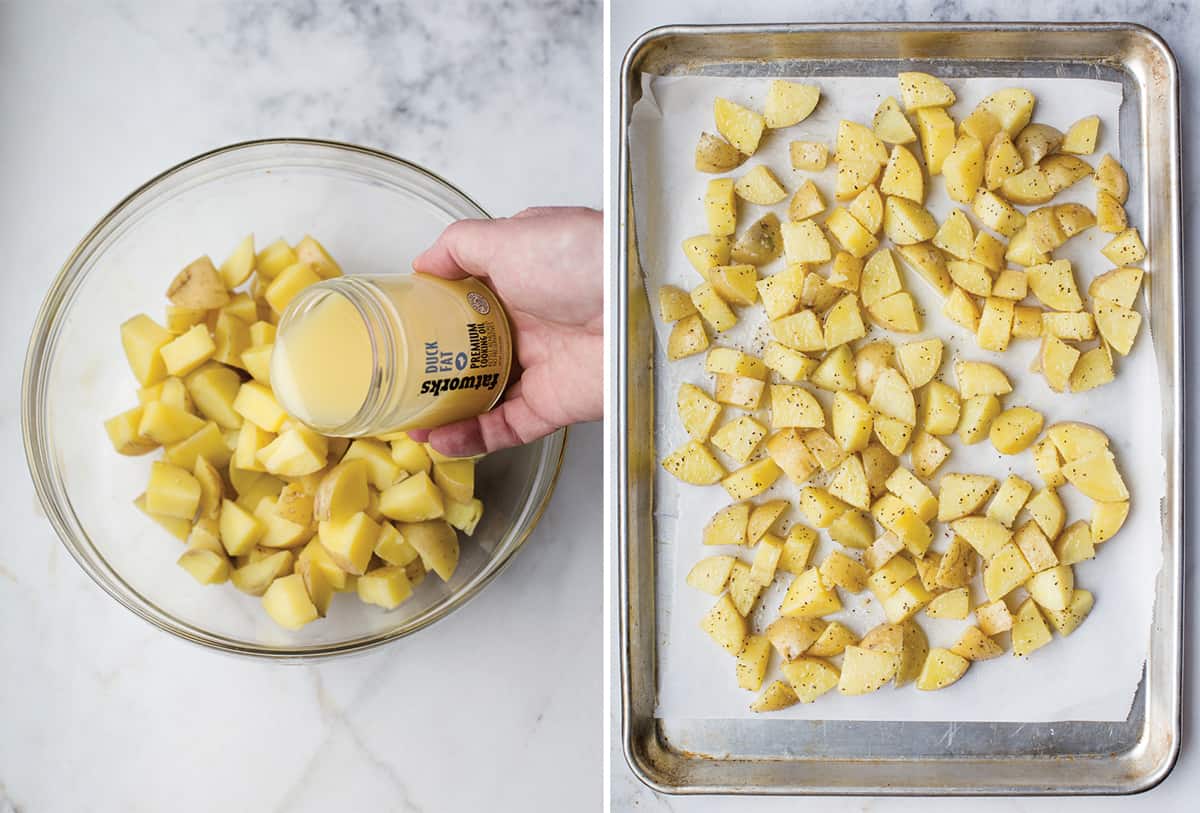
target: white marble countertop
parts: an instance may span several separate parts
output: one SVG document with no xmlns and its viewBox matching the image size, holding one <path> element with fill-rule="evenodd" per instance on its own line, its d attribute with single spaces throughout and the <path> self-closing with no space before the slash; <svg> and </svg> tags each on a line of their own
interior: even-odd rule
<svg viewBox="0 0 1200 813">
<path fill-rule="evenodd" d="M 19 390 L 24 351 L 44 290 L 81 236 L 129 190 L 173 163 L 224 143 L 267 136 L 304 135 L 363 143 L 412 159 L 450 178 L 496 215 L 537 204 L 601 204 L 601 12 L 596 0 L 496 6 L 463 0 L 370 3 L 116 0 L 65 2 L 0 2 L 0 241 L 6 256 L 0 278 L 0 334 L 8 350 L 0 359 L 0 477 L 6 530 L 0 540 L 0 813 L 62 811 L 594 810 L 600 806 L 602 509 L 601 428 L 594 424 L 574 431 L 555 499 L 527 548 L 477 599 L 432 629 L 362 657 L 312 666 L 278 666 L 217 655 L 176 640 L 146 624 L 108 598 L 68 557 L 37 508 L 20 441 Z"/>
<path fill-rule="evenodd" d="M 642 33 L 659 25 L 692 23 L 815 22 L 926 20 L 1042 20 L 1133 21 L 1152 27 L 1170 43 L 1180 64 L 1183 83 L 1184 141 L 1186 152 L 1184 190 L 1196 189 L 1198 180 L 1197 162 L 1189 159 L 1199 145 L 1189 116 L 1197 96 L 1191 82 L 1200 66 L 1194 51 L 1200 39 L 1200 10 L 1184 2 L 1146 2 L 1142 0 L 1110 0 L 1104 3 L 1074 3 L 1050 0 L 1038 4 L 1005 2 L 987 4 L 962 0 L 898 0 L 886 3 L 864 0 L 741 0 L 733 4 L 726 0 L 611 0 L 611 57 L 613 68 L 607 79 L 616 94 L 620 62 L 628 46 Z M 1195 810 L 1200 787 L 1200 752 L 1190 737 L 1200 726 L 1200 717 L 1194 699 L 1196 683 L 1193 657 L 1189 657 L 1183 754 L 1173 773 L 1157 788 L 1137 797 L 1099 798 L 920 799 L 823 797 L 812 799 L 701 797 L 674 797 L 657 794 L 645 787 L 630 771 L 620 750 L 619 705 L 612 706 L 611 791 L 612 811 L 675 811 L 679 813 L 753 813 L 801 809 L 832 813 L 839 811 L 931 811 L 968 809 L 972 811 L 1088 811 L 1143 810 L 1168 811 Z M 1184 191 L 1185 241 L 1198 237 L 1194 211 Z M 1200 625 L 1197 621 L 1196 601 L 1190 602 L 1190 640 L 1193 650 L 1200 650 Z M 1195 584 L 1196 556 L 1188 563 L 1188 586 Z M 1200 484 L 1191 483 L 1191 503 L 1200 505 Z M 1200 339 L 1191 331 L 1189 353 L 1200 351 Z"/>
</svg>

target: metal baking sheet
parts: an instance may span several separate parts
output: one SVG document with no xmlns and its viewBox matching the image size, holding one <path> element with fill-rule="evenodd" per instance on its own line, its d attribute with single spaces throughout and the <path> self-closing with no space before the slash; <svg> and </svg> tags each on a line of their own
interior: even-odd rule
<svg viewBox="0 0 1200 813">
<path fill-rule="evenodd" d="M 667 27 L 647 32 L 628 50 L 621 74 L 619 196 L 616 204 L 618 273 L 612 299 L 614 353 L 611 413 L 614 430 L 614 528 L 617 535 L 623 746 L 633 772 L 649 785 L 666 793 L 815 794 L 1117 794 L 1143 791 L 1159 783 L 1173 768 L 1180 748 L 1183 544 L 1181 488 L 1184 442 L 1183 412 L 1182 275 L 1177 64 L 1165 43 L 1150 30 L 1131 24 L 900 24 Z M 1159 574 L 1147 666 L 1127 719 L 1123 722 L 961 723 L 770 720 L 707 720 L 656 718 L 657 623 L 653 477 L 657 461 L 653 430 L 654 330 L 636 247 L 627 135 L 632 106 L 640 98 L 642 75 L 799 76 L 889 76 L 912 68 L 946 76 L 1087 77 L 1118 81 L 1123 87 L 1121 160 L 1141 191 L 1128 205 L 1139 209 L 1149 256 L 1149 315 L 1160 376 L 1167 483 L 1162 518 L 1163 565 Z"/>
</svg>

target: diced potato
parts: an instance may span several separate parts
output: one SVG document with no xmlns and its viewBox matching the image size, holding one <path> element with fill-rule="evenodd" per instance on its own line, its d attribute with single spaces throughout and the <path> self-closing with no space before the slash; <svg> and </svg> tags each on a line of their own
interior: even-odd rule
<svg viewBox="0 0 1200 813">
<path fill-rule="evenodd" d="M 867 587 L 868 572 L 861 563 L 838 551 L 832 551 L 823 561 L 818 571 L 825 585 L 840 587 L 854 593 L 860 592 Z"/>
<path fill-rule="evenodd" d="M 1066 154 L 1054 154 L 1046 157 L 1040 162 L 1039 166 L 1052 192 L 1056 194 L 1063 190 L 1068 188 L 1084 178 L 1092 176 L 1093 172 L 1091 166 L 1075 156 Z"/>
<path fill-rule="evenodd" d="M 809 486 L 802 490 L 800 496 L 800 507 L 806 518 L 814 525 L 821 528 L 827 528 L 848 508 L 847 504 L 831 494 L 827 490 Z"/>
<path fill-rule="evenodd" d="M 1115 197 L 1099 188 L 1096 198 L 1096 220 L 1098 228 L 1105 233 L 1118 234 L 1124 232 L 1128 227 L 1128 217 L 1125 210 Z"/>
<path fill-rule="evenodd" d="M 1014 143 L 1019 151 L 1026 166 L 1031 167 L 1037 164 L 1046 156 L 1058 150 L 1063 140 L 1063 134 L 1057 129 L 1044 124 L 1032 123 L 1023 128 L 1014 139 Z"/>
<path fill-rule="evenodd" d="M 850 201 L 875 182 L 879 175 L 883 165 L 873 160 L 839 159 L 837 165 L 837 171 L 835 181 L 835 199 L 843 201 Z"/>
<path fill-rule="evenodd" d="M 741 153 L 721 137 L 703 131 L 699 139 L 695 152 L 694 165 L 698 171 L 710 173 L 722 173 L 734 169 L 746 160 L 747 156 Z"/>
<path fill-rule="evenodd" d="M 872 650 L 857 646 L 846 646 L 845 656 L 837 687 L 843 695 L 858 695 L 870 693 L 878 690 L 895 676 L 900 666 L 900 652 Z"/>
<path fill-rule="evenodd" d="M 740 463 L 744 463 L 749 460 L 766 434 L 767 428 L 750 416 L 742 416 L 725 424 L 712 435 L 712 445 Z"/>
<path fill-rule="evenodd" d="M 258 276 L 268 280 L 273 279 L 286 268 L 298 262 L 299 258 L 295 252 L 287 242 L 281 239 L 269 245 L 257 254 L 255 262 L 255 269 Z"/>
<path fill-rule="evenodd" d="M 927 73 L 919 72 L 901 72 L 897 76 L 905 109 L 910 112 L 918 109 L 931 107 L 942 108 L 952 106 L 956 100 L 955 93 L 940 79 Z"/>
<path fill-rule="evenodd" d="M 741 688 L 751 691 L 756 691 L 760 689 L 768 667 L 770 658 L 770 643 L 764 636 L 756 635 L 747 635 L 742 649 L 737 656 L 736 672 L 738 684 Z"/>
<path fill-rule="evenodd" d="M 270 371 L 273 348 L 272 344 L 251 347 L 243 351 L 240 356 L 240 366 L 250 373 L 254 379 L 266 385 L 270 386 Z"/>
<path fill-rule="evenodd" d="M 1029 407 L 1015 407 L 1004 411 L 993 420 L 989 432 L 989 436 L 994 447 L 1003 454 L 1012 455 L 1023 451 L 1032 444 L 1040 433 L 1043 425 L 1043 415 Z"/>
<path fill-rule="evenodd" d="M 810 219 L 797 222 L 789 222 L 781 225 L 785 255 L 789 263 L 813 263 L 817 264 L 828 262 L 832 257 L 832 251 L 826 238 L 818 225 Z"/>
<path fill-rule="evenodd" d="M 1105 451 L 1092 453 L 1076 460 L 1068 462 L 1062 469 L 1063 474 L 1072 485 L 1085 495 L 1098 502 L 1120 502 L 1129 500 L 1129 492 L 1110 452 Z"/>
<path fill-rule="evenodd" d="M 996 479 L 985 475 L 952 473 L 942 478 L 939 488 L 937 519 L 941 522 L 947 522 L 971 515 L 979 509 L 996 488 Z"/>
<path fill-rule="evenodd" d="M 1119 233 L 1107 244 L 1101 248 L 1101 253 L 1115 265 L 1120 266 L 1132 265 L 1141 262 L 1146 256 L 1146 251 L 1137 228 L 1129 227 Z"/>
<path fill-rule="evenodd" d="M 1123 167 L 1111 155 L 1107 154 L 1098 162 L 1095 171 L 1095 182 L 1098 189 L 1112 196 L 1118 203 L 1123 205 L 1127 200 L 1129 188 L 1128 177 Z"/>
<path fill-rule="evenodd" d="M 977 330 L 977 340 L 981 348 L 995 352 L 1002 352 L 1007 349 L 1011 338 L 1015 312 L 1014 301 L 990 295 L 985 301 L 985 305 L 979 319 Z"/>
<path fill-rule="evenodd" d="M 1005 236 L 1011 238 L 1024 226 L 1025 217 L 1008 202 L 991 191 L 980 190 L 972 201 L 972 210 L 984 225 Z M 1013 181 L 1020 176 L 1015 176 L 1006 179 L 1005 183 Z"/>
<path fill-rule="evenodd" d="M 876 534 L 875 525 L 870 515 L 860 510 L 849 509 L 842 512 L 828 527 L 828 534 L 833 541 L 845 547 L 859 549 L 865 549 L 869 547 Z"/>
<path fill-rule="evenodd" d="M 1014 338 L 1039 338 L 1041 334 L 1041 318 L 1043 311 L 1036 307 L 1018 305 L 1014 308 L 1013 317 L 1012 333 Z"/>
<path fill-rule="evenodd" d="M 873 162 L 879 164 L 885 164 L 888 160 L 888 152 L 886 146 L 870 129 L 859 123 L 843 119 L 839 122 L 836 137 L 836 152 L 838 161 L 852 160 Z"/>
<path fill-rule="evenodd" d="M 282 432 L 268 444 L 257 451 L 256 456 L 270 474 L 295 477 L 316 472 L 324 468 L 327 461 L 328 447 L 326 438 L 302 425 L 298 425 Z"/>
<path fill-rule="evenodd" d="M 205 324 L 197 324 L 184 333 L 163 345 L 159 351 L 167 373 L 174 376 L 185 375 L 200 367 L 204 362 L 213 357 L 216 351 L 216 346 Z"/>
<path fill-rule="evenodd" d="M 1029 654 L 1051 641 L 1052 635 L 1041 613 L 1032 599 L 1026 599 L 1019 609 L 1012 628 L 1012 642 L 1014 655 L 1021 657 Z"/>
<path fill-rule="evenodd" d="M 828 149 L 825 144 L 816 142 L 792 141 L 789 145 L 789 153 L 793 169 L 815 172 L 819 172 L 825 169 L 828 161 Z"/>
<path fill-rule="evenodd" d="M 970 661 L 977 661 L 989 659 L 1003 655 L 1003 648 L 976 626 L 967 627 L 958 640 L 949 650 L 955 654 Z M 1007 607 L 1005 606 L 1005 612 L 1007 615 Z M 1002 605 L 1004 602 L 996 602 Z"/>
<path fill-rule="evenodd" d="M 1015 137 L 1030 121 L 1036 100 L 1032 93 L 1022 88 L 1008 88 L 993 93 L 980 102 L 979 107 L 990 112 L 996 117 L 1004 131 Z"/>
<path fill-rule="evenodd" d="M 980 628 L 986 635 L 993 636 L 1012 629 L 1014 620 L 1006 603 L 1002 599 L 975 607 L 975 615 Z"/>
<path fill-rule="evenodd" d="M 817 657 L 803 657 L 783 664 L 781 670 L 790 685 L 796 699 L 802 703 L 811 703 L 838 685 L 840 674 L 836 667 Z"/>
<path fill-rule="evenodd" d="M 925 431 L 918 431 L 913 438 L 911 453 L 914 470 L 919 476 L 926 478 L 932 477 L 948 457 L 951 451 L 947 445 L 934 436 Z"/>
<path fill-rule="evenodd" d="M 959 424 L 961 405 L 959 393 L 949 386 L 937 380 L 928 382 L 925 388 L 921 406 L 921 423 L 925 431 L 932 435 L 939 436 L 951 434 Z"/>
<path fill-rule="evenodd" d="M 964 620 L 970 612 L 969 591 L 967 587 L 959 587 L 936 596 L 925 608 L 925 614 L 932 618 L 946 618 L 956 620 Z"/>
<path fill-rule="evenodd" d="M 818 362 L 777 342 L 772 341 L 768 343 L 763 355 L 763 362 L 767 368 L 774 371 L 783 379 L 789 381 L 801 381 L 809 378 L 818 366 Z"/>
<path fill-rule="evenodd" d="M 262 595 L 262 604 L 268 615 L 278 624 L 289 630 L 297 630 L 319 617 L 318 611 L 309 596 L 302 577 L 298 574 L 292 574 L 274 580 Z"/>
<path fill-rule="evenodd" d="M 1034 575 L 1032 569 L 1015 543 L 1009 542 L 995 552 L 986 565 L 984 572 L 984 585 L 989 601 L 995 601 L 1003 598 L 1016 588 L 1024 584 Z"/>
<path fill-rule="evenodd" d="M 403 523 L 397 528 L 406 541 L 416 549 L 425 568 L 436 573 L 443 582 L 449 582 L 457 567 L 460 553 L 457 534 L 449 524 L 440 519 L 414 523 Z"/>
<path fill-rule="evenodd" d="M 956 139 L 954 122 L 942 108 L 923 108 L 916 111 L 917 125 L 926 166 L 931 176 L 942 173 L 944 161 L 954 146 Z"/>
<path fill-rule="evenodd" d="M 931 600 L 932 596 L 923 586 L 918 577 L 908 581 L 887 598 L 880 601 L 884 610 L 885 616 L 890 623 L 896 624 L 907 620 L 919 611 Z"/>
<path fill-rule="evenodd" d="M 838 611 L 843 607 L 835 589 L 825 587 L 816 568 L 809 568 L 794 578 L 788 588 L 779 610 L 781 616 L 791 616 L 799 618 L 818 618 Z"/>
<path fill-rule="evenodd" d="M 736 206 L 734 180 L 730 178 L 717 178 L 709 181 L 704 198 L 704 209 L 710 232 L 715 235 L 732 235 L 736 228 Z"/>
<path fill-rule="evenodd" d="M 951 528 L 986 560 L 990 560 L 1011 541 L 1013 534 L 1011 530 L 996 520 L 987 517 L 971 516 L 951 522 Z"/>
<path fill-rule="evenodd" d="M 206 363 L 186 377 L 185 383 L 190 397 L 201 414 L 226 429 L 237 429 L 242 425 L 243 417 L 232 408 L 241 386 L 241 380 L 236 371 L 217 363 Z"/>
<path fill-rule="evenodd" d="M 938 231 L 938 225 L 930 212 L 919 204 L 906 198 L 893 196 L 885 199 L 884 216 L 884 231 L 891 240 L 899 246 L 908 246 L 932 239 Z"/>
<path fill-rule="evenodd" d="M 1065 611 L 1070 604 L 1074 587 L 1074 575 L 1071 566 L 1061 564 L 1034 574 L 1025 585 L 1030 597 L 1043 609 L 1054 611 Z"/>
<path fill-rule="evenodd" d="M 866 447 L 870 440 L 873 422 L 873 410 L 863 396 L 847 391 L 839 391 L 835 396 L 831 410 L 833 434 L 842 448 L 848 452 L 860 451 Z"/>
<path fill-rule="evenodd" d="M 750 513 L 750 504 L 739 502 L 722 509 L 715 514 L 706 525 L 703 532 L 703 544 L 708 545 L 743 545 L 747 543 L 747 532 Z"/>
<path fill-rule="evenodd" d="M 973 229 L 964 212 L 959 209 L 953 209 L 945 219 L 932 239 L 932 243 L 937 247 L 948 254 L 960 260 L 970 260 L 975 240 Z"/>
<path fill-rule="evenodd" d="M 790 661 L 799 657 L 811 647 L 819 638 L 827 625 L 824 621 L 814 618 L 801 618 L 789 616 L 780 616 L 767 627 L 765 636 L 772 647 L 778 652 L 784 661 Z"/>
<path fill-rule="evenodd" d="M 757 712 L 777 711 L 799 703 L 798 698 L 790 685 L 778 679 L 769 685 L 765 691 L 751 704 L 750 709 Z"/>
<path fill-rule="evenodd" d="M 380 511 L 389 518 L 406 523 L 413 523 L 436 519 L 444 516 L 445 504 L 442 491 L 425 472 L 420 472 L 388 487 L 380 496 Z"/>
<path fill-rule="evenodd" d="M 145 495 L 145 510 L 152 514 L 192 521 L 200 505 L 201 490 L 199 482 L 185 469 L 160 461 L 156 461 L 151 464 L 149 480 Z"/>
<path fill-rule="evenodd" d="M 1065 313 L 1047 312 L 1042 315 L 1043 328 L 1042 334 L 1070 341 L 1087 341 L 1095 338 L 1096 329 L 1095 322 L 1092 315 L 1084 311 L 1072 313 Z"/>
<path fill-rule="evenodd" d="M 775 339 L 786 346 L 804 352 L 822 352 L 825 348 L 824 330 L 815 313 L 810 310 L 803 310 L 799 312 L 770 322 L 769 327 Z"/>
<path fill-rule="evenodd" d="M 1111 270 L 1094 278 L 1088 288 L 1088 294 L 1094 298 L 1106 300 L 1125 308 L 1132 308 L 1140 289 L 1144 273 L 1141 269 L 1134 267 L 1124 267 Z"/>
<path fill-rule="evenodd" d="M 922 521 L 928 521 L 936 515 L 938 502 L 931 490 L 906 468 L 899 466 L 892 472 L 885 484 L 888 491 L 902 500 L 909 508 L 913 510 Z"/>
<path fill-rule="evenodd" d="M 166 296 L 174 305 L 187 308 L 208 310 L 220 308 L 229 302 L 229 293 L 222 278 L 208 256 L 202 256 L 188 265 L 175 276 L 167 289 Z"/>
<path fill-rule="evenodd" d="M 264 551 L 260 558 L 254 558 L 256 551 L 252 551 L 249 562 L 234 569 L 231 574 L 231 581 L 237 589 L 250 595 L 261 596 L 267 591 L 274 581 L 290 573 L 293 569 L 294 557 L 291 551 L 281 550 L 272 553 Z M 303 589 L 302 579 L 299 587 Z"/>
<path fill-rule="evenodd" d="M 1106 343 L 1113 349 L 1122 355 L 1127 355 L 1131 350 L 1142 320 L 1141 315 L 1138 311 L 1123 307 L 1117 303 L 1097 298 L 1094 303 L 1096 327 Z"/>
<path fill-rule="evenodd" d="M 731 597 L 727 594 L 721 597 L 701 622 L 701 628 L 717 643 L 728 652 L 736 657 L 742 650 L 749 629 L 745 620 L 735 607 Z"/>
<path fill-rule="evenodd" d="M 368 504 L 368 468 L 365 460 L 352 460 L 342 462 L 330 470 L 321 480 L 315 492 L 313 514 L 317 521 L 342 521 L 365 509 Z"/>
<path fill-rule="evenodd" d="M 763 116 L 749 109 L 723 98 L 718 97 L 714 102 L 714 117 L 717 130 L 729 143 L 741 153 L 747 156 L 753 155 L 757 150 L 765 125 Z"/>
<path fill-rule="evenodd" d="M 789 429 L 777 433 L 767 440 L 766 445 L 767 454 L 794 483 L 801 484 L 808 480 L 819 468 L 818 462 L 801 437 L 797 430 Z"/>
<path fill-rule="evenodd" d="M 1120 529 L 1128 516 L 1130 506 L 1128 501 L 1106 503 L 1102 502 L 1094 503 L 1091 524 L 1091 532 L 1094 543 L 1099 544 L 1114 536 Z"/>
<path fill-rule="evenodd" d="M 412 595 L 413 589 L 405 568 L 393 565 L 374 569 L 357 578 L 356 585 L 357 596 L 365 603 L 376 605 L 389 610 L 397 607 Z"/>
<path fill-rule="evenodd" d="M 781 128 L 797 124 L 809 116 L 821 97 L 819 86 L 802 84 L 783 80 L 772 80 L 764 105 L 763 115 L 766 126 L 770 128 Z"/>
<path fill-rule="evenodd" d="M 114 416 L 104 423 L 105 430 L 115 451 L 122 455 L 139 456 L 149 453 L 159 446 L 158 442 L 142 434 L 139 429 L 143 415 L 143 407 L 138 406 Z"/>
<path fill-rule="evenodd" d="M 1017 515 L 1024 506 L 1032 492 L 1032 485 L 1018 477 L 1010 474 L 1001 485 L 987 510 L 987 517 L 999 522 L 1007 527 L 1011 527 Z"/>
<path fill-rule="evenodd" d="M 740 198 L 750 203 L 762 205 L 772 205 L 787 198 L 787 192 L 767 166 L 761 164 L 754 167 L 741 177 L 732 188 Z M 732 234 L 733 223 L 729 223 L 730 231 L 714 232 L 720 234 Z M 710 181 L 710 190 L 712 184 L 724 179 Z M 708 202 L 706 198 L 706 211 L 710 211 Z M 710 213 L 710 228 L 714 218 Z"/>
<path fill-rule="evenodd" d="M 321 521 L 318 526 L 318 538 L 330 558 L 342 569 L 351 574 L 360 575 L 365 573 L 380 533 L 381 526 L 361 511 L 345 519 L 339 520 Z M 408 540 L 413 546 L 418 547 L 414 541 Z"/>
<path fill-rule="evenodd" d="M 190 547 L 177 560 L 178 565 L 186 570 L 201 584 L 207 585 L 224 583 L 229 579 L 231 568 L 228 558 L 221 552 L 205 549 Z"/>
<path fill-rule="evenodd" d="M 1072 124 L 1065 135 L 1059 148 L 1064 152 L 1079 155 L 1087 155 L 1094 152 L 1098 135 L 1100 120 L 1098 116 L 1092 115 L 1079 120 Z"/>
<path fill-rule="evenodd" d="M 768 213 L 748 227 L 734 242 L 731 248 L 731 259 L 736 263 L 747 263 L 759 266 L 767 264 L 779 257 L 782 252 L 782 236 L 779 218 L 773 213 Z"/>
<path fill-rule="evenodd" d="M 888 96 L 878 107 L 872 121 L 872 130 L 879 139 L 887 143 L 896 144 L 907 144 L 916 141 L 917 137 L 895 98 Z"/>
<path fill-rule="evenodd" d="M 946 181 L 946 192 L 951 199 L 963 203 L 971 203 L 977 190 L 983 185 L 984 179 L 985 160 L 984 145 L 976 138 L 965 134 L 959 136 L 954 146 L 944 160 L 941 171 Z"/>
<path fill-rule="evenodd" d="M 780 468 L 771 458 L 767 457 L 743 467 L 725 477 L 720 481 L 722 485 L 733 499 L 738 500 L 747 499 L 757 495 L 768 489 L 783 472 Z"/>
<path fill-rule="evenodd" d="M 1095 557 L 1095 548 L 1088 522 L 1080 520 L 1065 528 L 1054 544 L 1054 552 L 1060 564 L 1069 565 Z"/>
<path fill-rule="evenodd" d="M 694 268 L 704 279 L 708 278 L 709 271 L 715 267 L 729 264 L 731 257 L 731 250 L 732 242 L 728 236 L 704 234 L 685 239 L 682 244 L 683 251 Z"/>
<path fill-rule="evenodd" d="M 703 319 L 709 325 L 718 333 L 728 330 L 737 323 L 738 317 L 719 294 L 711 283 L 705 282 L 696 287 L 691 293 L 692 302 Z M 676 324 L 676 330 L 687 321 L 686 319 Z"/>
<path fill-rule="evenodd" d="M 1000 187 L 1000 192 L 1007 200 L 1020 205 L 1033 205 L 1047 203 L 1052 199 L 1055 193 L 1045 172 L 1038 166 L 1034 165 L 1015 175 L 1005 178 Z"/>
<path fill-rule="evenodd" d="M 295 253 L 298 261 L 308 263 L 322 279 L 328 279 L 344 275 L 341 268 L 320 242 L 310 235 L 305 235 L 295 247 Z"/>
<path fill-rule="evenodd" d="M 925 661 L 916 685 L 919 690 L 928 691 L 940 690 L 954 683 L 961 678 L 966 671 L 970 664 L 969 660 L 949 650 L 941 648 L 933 648 L 929 653 Z"/>
<path fill-rule="evenodd" d="M 1081 355 L 1080 351 L 1057 338 L 1052 336 L 1043 336 L 1042 350 L 1039 357 L 1042 372 L 1051 388 L 1057 392 L 1062 392 L 1066 390 L 1071 376 Z"/>
<path fill-rule="evenodd" d="M 999 131 L 987 144 L 985 158 L 984 185 L 987 190 L 992 191 L 999 189 L 1007 178 L 1020 174 L 1026 168 L 1021 156 L 1008 133 Z"/>
<path fill-rule="evenodd" d="M 980 395 L 963 399 L 960 419 L 957 432 L 963 443 L 970 445 L 980 442 L 989 436 L 990 427 L 992 422 L 1001 412 L 1000 402 L 995 395 Z"/>
<path fill-rule="evenodd" d="M 1077 589 L 1073 591 L 1069 606 L 1062 611 L 1045 610 L 1044 615 L 1046 619 L 1061 636 L 1065 637 L 1071 634 L 1086 618 L 1094 605 L 1094 597 L 1091 592 L 1083 589 Z"/>
<path fill-rule="evenodd" d="M 923 203 L 925 195 L 924 176 L 920 166 L 913 154 L 903 146 L 898 144 L 893 147 L 878 188 L 885 195 L 902 197 L 913 201 L 919 205 Z"/>
<path fill-rule="evenodd" d="M 1082 302 L 1071 265 L 1070 260 L 1056 260 L 1049 263 L 1030 266 L 1026 272 L 1031 291 L 1040 301 L 1055 310 L 1069 312 L 1082 310 Z"/>
<path fill-rule="evenodd" d="M 686 583 L 690 586 L 715 596 L 723 592 L 731 574 L 735 557 L 726 555 L 707 557 L 697 563 L 689 572 L 686 578 Z"/>
<path fill-rule="evenodd" d="M 697 313 L 684 317 L 675 323 L 668 339 L 667 355 L 670 360 L 677 360 L 700 353 L 707 349 L 709 345 L 709 341 L 702 318 Z"/>
</svg>

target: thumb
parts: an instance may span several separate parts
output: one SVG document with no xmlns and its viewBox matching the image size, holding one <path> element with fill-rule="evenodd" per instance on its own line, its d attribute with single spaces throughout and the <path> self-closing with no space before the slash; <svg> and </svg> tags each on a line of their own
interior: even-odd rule
<svg viewBox="0 0 1200 813">
<path fill-rule="evenodd" d="M 497 238 L 496 231 L 502 228 L 503 221 L 480 219 L 468 219 L 454 222 L 444 229 L 432 246 L 412 260 L 414 271 L 451 279 L 460 279 L 468 276 L 488 277 L 487 269 L 494 256 L 495 246 L 501 243 Z"/>
</svg>

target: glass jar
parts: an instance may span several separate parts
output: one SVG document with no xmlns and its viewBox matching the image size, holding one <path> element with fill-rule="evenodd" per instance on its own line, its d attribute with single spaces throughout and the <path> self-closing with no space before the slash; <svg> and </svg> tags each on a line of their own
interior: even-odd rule
<svg viewBox="0 0 1200 813">
<path fill-rule="evenodd" d="M 478 415 L 492 408 L 501 397 L 511 371 L 512 343 L 507 317 L 496 295 L 478 279 L 452 280 L 421 274 L 338 277 L 303 289 L 290 303 L 279 322 L 271 368 L 271 384 L 283 409 L 323 434 L 341 436 L 377 435 L 416 428 L 431 428 Z"/>
</svg>

